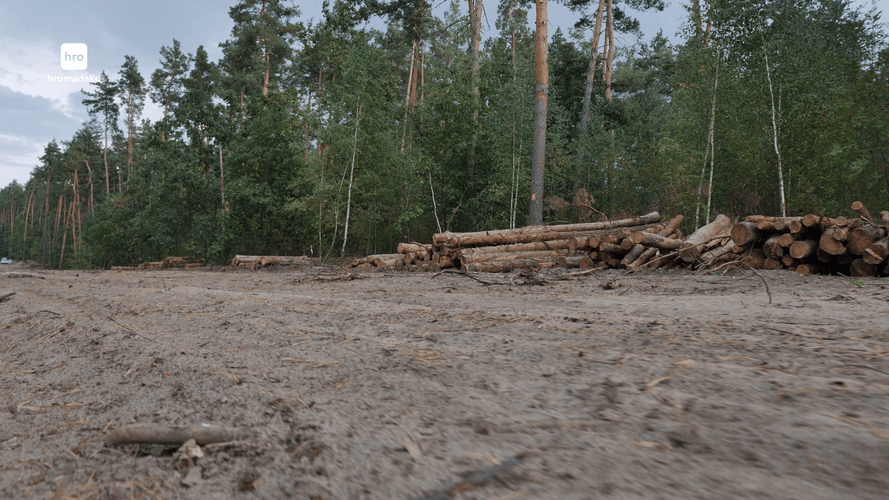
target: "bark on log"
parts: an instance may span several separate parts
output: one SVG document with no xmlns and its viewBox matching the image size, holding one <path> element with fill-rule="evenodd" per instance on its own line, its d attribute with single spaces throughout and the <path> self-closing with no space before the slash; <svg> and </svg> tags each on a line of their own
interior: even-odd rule
<svg viewBox="0 0 889 500">
<path fill-rule="evenodd" d="M 465 253 L 461 252 L 459 259 L 462 265 L 492 261 L 499 261 L 523 259 L 543 259 L 567 255 L 567 249 L 562 250 L 553 250 L 530 252 L 514 252 L 492 253 Z"/>
<path fill-rule="evenodd" d="M 498 261 L 491 261 L 479 263 L 474 263 L 466 265 L 463 269 L 468 272 L 483 272 L 487 273 L 508 272 L 517 269 L 538 269 L 555 267 L 555 261 L 551 259 L 516 259 L 518 260 Z"/>
<path fill-rule="evenodd" d="M 877 266 L 865 262 L 864 259 L 859 258 L 853 261 L 850 266 L 850 272 L 851 276 L 856 277 L 868 277 L 875 276 L 877 271 Z"/>
<path fill-rule="evenodd" d="M 587 238 L 572 238 L 549 241 L 543 241 L 531 243 L 479 247 L 475 247 L 459 250 L 459 254 L 466 255 L 470 254 L 475 255 L 485 253 L 525 252 L 570 249 L 572 245 L 576 248 L 580 248 L 586 245 Z M 578 240 L 583 240 L 582 245 L 578 245 Z"/>
<path fill-rule="evenodd" d="M 624 240 L 634 242 L 634 246 L 621 262 L 621 268 L 634 269 L 639 266 L 632 267 L 633 264 L 641 260 L 640 266 L 652 258 L 657 253 L 657 248 L 651 248 L 635 243 L 632 236 Z M 662 237 L 672 237 L 673 233 L 677 232 L 679 226 L 684 220 L 684 216 L 680 214 L 672 219 L 664 228 L 659 231 L 656 235 Z M 679 240 L 680 236 L 677 234 L 674 239 Z"/>
<path fill-rule="evenodd" d="M 642 231 L 638 231 L 633 233 L 631 238 L 634 243 L 650 247 L 654 247 L 666 250 L 677 250 L 682 246 L 683 242 L 680 240 L 668 238 L 659 234 L 647 233 Z"/>
<path fill-rule="evenodd" d="M 646 247 L 645 251 L 633 262 L 627 265 L 626 270 L 633 271 L 647 264 L 657 253 L 658 249 L 654 247 Z"/>
<path fill-rule="evenodd" d="M 719 260 L 728 255 L 734 259 L 734 253 L 732 250 L 734 244 L 728 243 L 721 246 L 719 246 L 701 255 L 700 257 L 705 266 L 711 266 L 717 263 Z"/>
<path fill-rule="evenodd" d="M 620 263 L 619 267 L 625 269 L 629 267 L 629 265 L 638 260 L 641 255 L 647 250 L 646 246 L 634 244 L 635 246 L 631 248 L 629 252 L 624 256 Z"/>
<path fill-rule="evenodd" d="M 464 233 L 455 233 L 449 232 L 434 234 L 433 243 L 441 245 L 447 245 L 455 248 L 497 244 L 506 244 L 563 239 L 578 236 L 584 233 L 650 224 L 659 222 L 662 218 L 656 211 L 646 215 L 633 218 L 607 222 L 546 226 L 529 226 L 525 228 Z M 561 238 L 557 235 L 561 233 Z"/>
<path fill-rule="evenodd" d="M 700 228 L 687 238 L 685 244 L 681 246 L 680 258 L 686 262 L 693 262 L 698 259 L 701 253 L 701 246 L 709 241 L 722 235 L 728 236 L 731 229 L 732 223 L 730 218 L 720 213 L 714 221 Z"/>
<path fill-rule="evenodd" d="M 556 258 L 556 266 L 561 268 L 568 269 L 573 269 L 580 268 L 580 261 L 586 257 L 578 255 L 579 256 L 563 256 Z"/>
<path fill-rule="evenodd" d="M 871 216 L 867 209 L 863 203 L 859 201 L 854 201 L 850 208 L 861 218 L 872 224 L 874 221 Z"/>
<path fill-rule="evenodd" d="M 106 437 L 106 442 L 110 445 L 135 444 L 173 444 L 180 445 L 193 438 L 200 445 L 215 443 L 236 441 L 244 437 L 246 433 L 239 429 L 228 428 L 204 425 L 200 425 L 185 427 L 178 427 L 156 424 L 131 424 L 117 429 Z"/>
<path fill-rule="evenodd" d="M 601 243 L 599 246 L 599 250 L 602 252 L 606 252 L 611 254 L 615 257 L 618 256 L 622 257 L 628 252 L 619 245 L 612 243 Z"/>
<path fill-rule="evenodd" d="M 878 241 L 886 236 L 886 230 L 869 224 L 863 224 L 850 230 L 847 235 L 846 240 L 846 245 L 850 252 L 857 255 L 863 254 L 866 249 Z"/>
<path fill-rule="evenodd" d="M 866 249 L 862 256 L 867 264 L 878 265 L 889 257 L 889 238 L 883 238 L 876 242 Z"/>
<path fill-rule="evenodd" d="M 820 246 L 816 251 L 816 259 L 820 262 L 824 263 L 828 263 L 833 261 L 833 256 L 824 250 Z"/>
<path fill-rule="evenodd" d="M 624 238 L 630 235 L 635 230 L 653 229 L 658 230 L 662 228 L 662 224 L 650 224 L 650 225 L 594 231 L 572 232 L 535 232 L 497 235 L 493 237 L 477 236 L 452 242 L 459 244 L 447 245 L 452 251 L 461 249 L 497 245 L 508 245 L 539 242 L 544 242 L 575 238 L 586 238 L 592 240 L 592 237 L 601 238 L 612 233 L 619 238 Z"/>
<path fill-rule="evenodd" d="M 768 258 L 779 258 L 783 257 L 784 253 L 783 247 L 779 244 L 780 234 L 774 234 L 766 240 L 763 246 L 763 251 L 767 259 Z"/>
<path fill-rule="evenodd" d="M 397 247 L 397 253 L 404 254 L 413 253 L 422 260 L 428 260 L 430 255 L 432 254 L 432 244 L 406 243 L 399 243 Z"/>
<path fill-rule="evenodd" d="M 834 234 L 839 230 L 839 227 L 830 227 L 824 231 L 819 241 L 819 247 L 828 254 L 836 256 L 846 253 L 846 248 L 841 242 L 834 238 Z"/>
<path fill-rule="evenodd" d="M 735 244 L 742 246 L 747 245 L 754 242 L 761 237 L 761 233 L 754 222 L 745 221 L 734 225 L 731 230 L 731 237 Z"/>
<path fill-rule="evenodd" d="M 793 258 L 801 260 L 801 259 L 805 259 L 815 254 L 818 248 L 818 242 L 814 240 L 803 240 L 799 241 L 795 241 L 790 248 L 790 254 Z"/>
</svg>

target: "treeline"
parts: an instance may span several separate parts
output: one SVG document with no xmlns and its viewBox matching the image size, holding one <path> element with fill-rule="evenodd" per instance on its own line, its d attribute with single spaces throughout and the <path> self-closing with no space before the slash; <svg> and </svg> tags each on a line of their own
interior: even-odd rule
<svg viewBox="0 0 889 500">
<path fill-rule="evenodd" d="M 455 2 L 439 17 L 427 0 L 325 2 L 323 19 L 313 24 L 297 23 L 298 9 L 276 0 L 243 0 L 229 10 L 235 25 L 218 61 L 211 61 L 203 46 L 187 54 L 176 40 L 160 49 L 161 68 L 144 77 L 129 55 L 116 75 L 103 74 L 83 102 L 93 118 L 67 141 L 50 141 L 26 184 L 13 183 L 0 190 L 0 253 L 54 267 L 101 268 L 185 255 L 222 263 L 237 254 L 309 254 L 317 256 L 389 252 L 402 241 L 431 241 L 431 233 L 517 227 L 528 223 L 535 77 L 533 27 L 527 22 L 531 1 L 501 0 L 492 30 L 483 20 L 479 1 Z M 686 214 L 689 224 L 702 224 L 716 215 L 846 214 L 851 200 L 886 207 L 889 193 L 889 56 L 878 12 L 855 10 L 847 0 L 775 0 L 690 2 L 681 45 L 674 46 L 661 34 L 633 47 L 619 47 L 620 33 L 640 33 L 632 11 L 664 8 L 660 0 L 570 0 L 581 21 L 569 32 L 555 31 L 550 44 L 544 213 L 546 222 L 588 221 L 630 213 Z M 146 98 L 163 108 L 163 118 L 155 123 L 140 118 Z M 366 27 L 372 15 L 387 20 L 385 32 Z"/>
</svg>

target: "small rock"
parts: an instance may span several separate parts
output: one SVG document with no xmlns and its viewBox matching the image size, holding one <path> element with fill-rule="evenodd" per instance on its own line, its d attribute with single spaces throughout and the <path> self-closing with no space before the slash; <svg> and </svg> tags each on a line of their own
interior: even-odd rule
<svg viewBox="0 0 889 500">
<path fill-rule="evenodd" d="M 200 466 L 191 466 L 185 476 L 181 480 L 181 484 L 187 487 L 192 487 L 198 484 L 202 479 L 202 470 Z"/>
</svg>

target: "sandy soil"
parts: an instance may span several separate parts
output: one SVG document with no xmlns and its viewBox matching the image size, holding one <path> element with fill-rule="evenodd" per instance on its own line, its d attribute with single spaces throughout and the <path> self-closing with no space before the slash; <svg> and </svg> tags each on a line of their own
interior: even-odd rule
<svg viewBox="0 0 889 500">
<path fill-rule="evenodd" d="M 0 307 L 0 498 L 93 499 L 543 499 L 886 498 L 889 479 L 889 281 L 763 272 L 772 302 L 760 277 L 748 271 L 722 277 L 668 272 L 629 275 L 612 271 L 589 275 L 479 275 L 486 283 L 455 274 L 348 273 L 315 266 L 259 271 L 51 272 L 4 265 L 0 272 L 0 295 L 17 292 Z M 172 445 L 107 445 L 104 438 L 121 425 L 152 422 L 180 426 L 206 423 L 245 430 L 243 440 L 204 447 L 199 472 L 186 487 Z M 9 271 L 28 271 L 46 279 L 8 277 Z"/>
</svg>

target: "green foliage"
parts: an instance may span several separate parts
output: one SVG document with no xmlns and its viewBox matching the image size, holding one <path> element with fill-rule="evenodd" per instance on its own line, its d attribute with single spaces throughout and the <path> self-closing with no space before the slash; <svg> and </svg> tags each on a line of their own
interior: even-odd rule
<svg viewBox="0 0 889 500">
<path fill-rule="evenodd" d="M 203 46 L 186 55 L 177 41 L 160 49 L 161 65 L 146 86 L 135 59 L 128 56 L 114 82 L 104 72 L 83 103 L 93 118 L 66 141 L 49 142 L 26 184 L 13 183 L 0 190 L 0 254 L 58 268 L 132 265 L 179 254 L 224 264 L 236 253 L 335 255 L 343 245 L 347 210 L 350 217 L 346 253 L 389 253 L 401 241 L 429 241 L 438 230 L 466 231 L 521 226 L 527 223 L 535 70 L 529 0 L 500 0 L 495 25 L 481 49 L 477 98 L 472 93 L 470 33 L 464 2 L 453 0 L 444 15 L 436 18 L 426 0 L 341 0 L 325 2 L 321 21 L 306 26 L 293 21 L 299 10 L 280 1 L 243 0 L 228 11 L 235 24 L 220 61 L 211 61 Z M 596 71 L 589 124 L 582 133 L 579 126 L 590 48 L 587 33 L 555 31 L 549 50 L 550 76 L 546 177 L 547 222 L 556 223 L 655 210 L 690 217 L 707 197 L 701 170 L 714 160 L 713 211 L 735 215 L 779 213 L 778 175 L 772 124 L 773 93 L 789 213 L 844 214 L 856 198 L 877 211 L 889 207 L 889 52 L 878 13 L 853 10 L 847 0 L 755 0 L 750 2 L 708 1 L 703 13 L 690 9 L 682 43 L 674 47 L 661 33 L 633 47 L 618 47 L 610 101 L 605 99 L 601 65 Z M 639 29 L 631 11 L 663 8 L 660 0 L 615 1 L 615 30 L 631 33 Z M 145 92 L 167 111 L 161 122 L 138 121 Z M 598 1 L 570 0 L 585 30 Z M 375 14 L 390 22 L 383 33 L 362 26 Z M 714 118 L 714 157 L 707 152 L 710 118 Z M 125 134 L 118 126 L 122 105 L 127 125 Z"/>
</svg>

